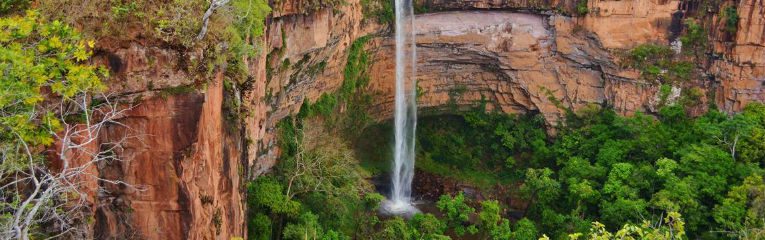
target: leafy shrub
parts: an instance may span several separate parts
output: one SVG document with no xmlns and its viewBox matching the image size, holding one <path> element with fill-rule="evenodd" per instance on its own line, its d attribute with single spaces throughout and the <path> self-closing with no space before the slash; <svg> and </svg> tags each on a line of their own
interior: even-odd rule
<svg viewBox="0 0 765 240">
<path fill-rule="evenodd" d="M 334 111 L 338 103 L 336 98 L 332 95 L 324 93 L 311 107 L 311 115 L 328 116 Z"/>
<path fill-rule="evenodd" d="M 0 1 L 0 15 L 3 15 L 11 13 L 17 11 L 22 10 L 29 6 L 30 1 L 28 0 L 4 0 Z"/>
<path fill-rule="evenodd" d="M 30 11 L 24 16 L 16 16 L 8 18 L 0 18 L 0 66 L 4 73 L 0 78 L 0 123 L 0 127 L 11 131 L 0 135 L 0 139 L 15 139 L 11 132 L 18 134 L 23 140 L 33 145 L 41 144 L 48 145 L 53 141 L 51 134 L 61 128 L 60 122 L 53 117 L 54 112 L 48 112 L 43 105 L 47 96 L 41 89 L 50 89 L 51 93 L 62 98 L 70 99 L 84 92 L 99 92 L 106 89 L 100 79 L 108 75 L 108 70 L 90 65 L 86 62 L 92 54 L 94 42 L 82 39 L 79 32 L 70 26 L 57 21 L 47 23 L 40 20 L 38 12 Z"/>
<path fill-rule="evenodd" d="M 365 19 L 374 18 L 377 22 L 381 24 L 385 24 L 388 26 L 393 26 L 395 19 L 394 5 L 392 0 L 361 0 L 362 7 L 362 11 Z"/>
<path fill-rule="evenodd" d="M 686 27 L 686 32 L 679 38 L 683 45 L 683 49 L 688 49 L 687 53 L 690 53 L 696 55 L 696 58 L 700 58 L 700 54 L 706 49 L 707 45 L 707 33 L 705 29 L 693 19 L 687 19 L 685 22 Z"/>
<path fill-rule="evenodd" d="M 1 213 L 0 220 L 0 238 L 5 239 L 17 238 L 24 239 L 50 235 L 65 238 L 78 238 L 71 230 L 87 219 L 87 214 L 80 211 L 86 204 L 84 198 L 77 197 L 84 180 L 92 176 L 81 173 L 87 164 L 94 164 L 107 154 L 84 143 L 97 140 L 103 148 L 109 148 L 109 142 L 96 136 L 103 125 L 112 125 L 115 121 L 111 114 L 117 111 L 111 106 L 106 107 L 91 95 L 103 93 L 106 88 L 101 79 L 108 77 L 108 70 L 89 64 L 95 43 L 83 38 L 79 32 L 69 25 L 58 21 L 49 22 L 42 19 L 37 11 L 28 11 L 23 15 L 15 15 L 0 18 L 0 105 L 0 183 Z M 2 6 L 8 11 L 20 6 L 18 1 L 4 1 Z M 53 146 L 54 141 L 60 143 L 60 151 Z M 47 228 L 54 225 L 59 228 Z"/>
<path fill-rule="evenodd" d="M 644 44 L 636 47 L 629 52 L 627 61 L 630 66 L 641 71 L 643 77 L 649 80 L 664 83 L 669 83 L 682 82 L 691 79 L 695 65 L 687 61 L 680 61 L 675 59 L 672 49 L 666 46 L 651 44 Z"/>
<path fill-rule="evenodd" d="M 355 40 L 349 48 L 349 52 L 345 69 L 344 70 L 344 80 L 340 89 L 340 95 L 342 99 L 346 101 L 350 99 L 353 94 L 360 90 L 360 88 L 365 87 L 369 81 L 368 68 L 370 63 L 369 56 L 365 49 L 365 44 L 370 38 L 368 35 Z"/>
<path fill-rule="evenodd" d="M 640 45 L 632 49 L 629 53 L 630 63 L 634 66 L 638 68 L 644 68 L 650 66 L 659 61 L 663 59 L 667 59 L 672 57 L 673 53 L 672 49 L 667 46 L 652 44 L 649 43 Z"/>
<path fill-rule="evenodd" d="M 475 213 L 475 209 L 471 207 L 465 202 L 464 194 L 460 193 L 453 197 L 446 195 L 442 195 L 436 204 L 438 208 L 444 215 L 444 220 L 447 227 L 452 228 L 457 236 L 461 236 L 467 234 L 475 234 L 478 230 L 476 226 L 467 224 L 471 214 Z"/>
<path fill-rule="evenodd" d="M 579 16 L 584 16 L 589 13 L 588 2 L 587 0 L 579 0 L 576 5 L 576 11 Z"/>
<path fill-rule="evenodd" d="M 527 218 L 523 218 L 516 223 L 513 235 L 515 237 L 512 239 L 525 240 L 531 240 L 538 239 L 538 233 L 535 224 Z"/>
<path fill-rule="evenodd" d="M 738 14 L 737 10 L 735 6 L 728 6 L 721 12 L 725 21 L 725 30 L 730 34 L 735 34 L 737 31 L 738 27 L 738 23 L 740 18 Z"/>
<path fill-rule="evenodd" d="M 113 16 L 118 19 L 120 19 L 132 14 L 137 14 L 136 17 L 140 17 L 143 15 L 139 12 L 137 12 L 138 7 L 137 2 L 133 1 L 128 2 L 130 3 L 124 3 L 120 2 L 111 7 L 111 11 Z"/>
</svg>

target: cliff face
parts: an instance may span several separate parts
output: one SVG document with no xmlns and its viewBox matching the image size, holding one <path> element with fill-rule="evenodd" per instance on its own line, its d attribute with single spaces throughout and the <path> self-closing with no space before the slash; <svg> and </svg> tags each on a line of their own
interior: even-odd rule
<svg viewBox="0 0 765 240">
<path fill-rule="evenodd" d="M 99 239 L 212 239 L 216 236 L 227 238 L 245 235 L 245 224 L 241 181 L 242 137 L 224 118 L 223 108 L 224 94 L 221 74 L 216 74 L 202 90 L 195 90 L 193 78 L 182 70 L 184 61 L 193 58 L 180 51 L 158 47 L 150 47 L 137 42 L 117 44 L 108 41 L 99 44 L 102 48 L 94 59 L 112 69 L 112 77 L 107 81 L 111 94 L 126 102 L 136 102 L 119 121 L 125 126 L 111 126 L 100 137 L 101 143 L 119 143 L 122 161 L 105 162 L 92 167 L 89 171 L 102 178 L 130 183 L 133 187 L 101 181 L 90 183 L 85 187 L 92 202 L 91 208 L 95 220 L 92 229 L 93 237 Z"/>
<path fill-rule="evenodd" d="M 304 99 L 316 100 L 321 94 L 334 91 L 341 86 L 349 47 L 356 38 L 368 35 L 374 36 L 366 47 L 372 58 L 368 91 L 376 93 L 370 112 L 379 119 L 391 118 L 393 95 L 393 44 L 388 27 L 363 18 L 361 2 L 353 0 L 335 8 L 304 11 L 296 1 L 284 0 L 274 7 L 274 14 L 268 19 L 262 49 L 256 57 L 246 59 L 252 83 L 245 91 L 232 93 L 224 89 L 221 73 L 207 79 L 195 79 L 184 71 L 186 62 L 199 57 L 200 52 L 173 48 L 139 40 L 116 43 L 102 40 L 96 60 L 109 66 L 113 73 L 109 83 L 112 93 L 140 102 L 122 120 L 138 138 L 127 141 L 121 154 L 127 161 L 94 166 L 92 171 L 103 178 L 122 180 L 144 188 L 134 189 L 111 185 L 88 184 L 93 197 L 94 235 L 101 238 L 190 239 L 226 239 L 245 236 L 245 218 L 243 181 L 267 173 L 276 162 L 279 154 L 275 141 L 275 125 L 281 119 L 298 111 Z M 559 99 L 564 107 L 580 108 L 590 103 L 610 105 L 623 114 L 656 111 L 658 85 L 641 80 L 639 72 L 620 67 L 618 53 L 642 43 L 653 42 L 666 44 L 680 32 L 685 12 L 678 1 L 643 0 L 617 1 L 590 0 L 587 5 L 590 13 L 583 17 L 570 17 L 577 1 L 423 0 L 417 3 L 431 10 L 451 10 L 446 12 L 419 15 L 417 19 L 418 79 L 422 94 L 419 99 L 422 112 L 435 114 L 470 107 L 483 98 L 489 101 L 489 106 L 510 113 L 540 112 L 551 125 L 564 114 L 548 96 Z M 704 60 L 705 79 L 698 79 L 688 85 L 698 88 L 720 107 L 727 111 L 738 111 L 748 102 L 765 100 L 762 88 L 765 81 L 765 8 L 762 0 L 742 0 L 735 6 L 741 18 L 735 36 L 725 35 L 720 28 L 725 22 L 715 18 L 705 21 L 716 57 Z M 240 101 L 246 113 L 243 123 L 226 121 L 225 101 Z M 102 137 L 107 141 L 123 134 L 126 129 L 116 127 Z M 203 90 L 180 91 L 189 85 Z"/>
<path fill-rule="evenodd" d="M 96 209 L 95 236 L 99 238 L 129 236 L 150 239 L 201 239 L 207 236 L 243 236 L 244 223 L 239 174 L 238 170 L 240 151 L 238 137 L 225 129 L 221 111 L 223 93 L 221 84 L 213 84 L 203 93 L 193 93 L 173 96 L 149 98 L 127 113 L 122 122 L 128 126 L 139 140 L 126 142 L 123 146 L 127 157 L 124 162 L 110 164 L 99 168 L 100 174 L 136 185 L 139 189 L 124 189 L 110 185 L 101 186 L 108 192 L 97 196 L 100 207 Z M 115 131 L 124 131 L 124 128 L 115 127 Z M 122 135 L 116 132 L 114 136 Z"/>
<path fill-rule="evenodd" d="M 489 12 L 454 11 L 419 15 L 417 22 L 418 68 L 417 79 L 423 95 L 419 99 L 420 107 L 438 112 L 456 105 L 460 107 L 473 106 L 483 98 L 500 110 L 511 113 L 541 112 L 550 124 L 554 124 L 564 113 L 547 97 L 552 96 L 566 107 L 578 109 L 588 104 L 608 104 L 622 114 L 658 111 L 659 84 L 644 81 L 637 70 L 620 67 L 623 52 L 643 43 L 668 44 L 680 35 L 684 15 L 691 15 L 690 11 L 681 11 L 678 1 L 591 1 L 587 4 L 591 12 L 584 17 L 568 17 L 546 11 L 541 14 L 521 14 L 495 11 Z M 765 39 L 763 28 L 762 2 L 740 2 L 737 8 L 741 18 L 733 40 L 727 40 L 721 29 L 724 24 L 715 14 L 711 22 L 702 21 L 702 26 L 710 32 L 710 39 L 720 56 L 701 60 L 699 78 L 675 87 L 693 88 L 702 92 L 699 104 L 690 109 L 695 115 L 703 112 L 710 101 L 729 113 L 738 111 L 749 102 L 763 102 L 765 95 L 761 90 L 764 84 L 762 43 Z M 393 95 L 393 41 L 389 38 L 382 38 L 371 49 L 376 52 L 370 89 L 382 94 L 376 101 L 374 113 L 381 118 L 390 118 Z M 507 1 L 435 1 L 420 1 L 426 7 L 436 9 L 531 9 L 547 6 L 570 6 L 564 2 L 547 2 L 539 6 Z"/>
<path fill-rule="evenodd" d="M 356 0 L 351 0 L 336 9 L 323 9 L 307 14 L 301 14 L 291 7 L 298 5 L 289 1 L 282 1 L 283 8 L 277 8 L 273 17 L 267 26 L 266 44 L 259 63 L 250 66 L 253 72 L 261 72 L 256 78 L 257 85 L 252 92 L 247 93 L 245 103 L 254 108 L 254 115 L 245 122 L 254 126 L 248 126 L 249 136 L 256 144 L 250 145 L 248 151 L 251 172 L 250 177 L 254 178 L 270 170 L 278 156 L 278 151 L 275 147 L 275 125 L 281 119 L 297 112 L 305 98 L 315 100 L 323 93 L 331 92 L 340 87 L 343 80 L 343 72 L 348 54 L 347 50 L 356 38 L 381 30 L 382 26 L 371 23 L 364 23 L 360 2 Z"/>
<path fill-rule="evenodd" d="M 709 70 L 716 78 L 720 85 L 715 91 L 715 100 L 720 106 L 729 111 L 739 110 L 749 102 L 765 102 L 765 93 L 763 89 L 765 85 L 765 3 L 761 0 L 744 0 L 739 2 L 736 8 L 740 18 L 735 34 L 724 33 L 723 22 L 715 16 L 714 21 L 719 23 L 713 26 L 715 34 L 712 44 L 717 57 L 711 64 Z"/>
<path fill-rule="evenodd" d="M 418 16 L 416 26 L 418 67 L 417 78 L 422 94 L 419 99 L 419 107 L 425 111 L 430 110 L 437 112 L 456 107 L 471 107 L 483 99 L 488 101 L 491 107 L 510 113 L 541 112 L 549 122 L 553 123 L 562 117 L 563 111 L 550 100 L 550 96 L 561 100 L 565 107 L 579 108 L 589 103 L 615 102 L 616 110 L 627 113 L 643 110 L 656 89 L 630 78 L 634 73 L 619 69 L 594 36 L 583 31 L 574 32 L 574 20 L 568 17 L 504 12 L 463 11 L 427 14 Z M 390 68 L 395 65 L 393 57 L 393 41 L 385 39 L 376 54 L 373 69 L 374 80 L 370 87 L 374 91 L 382 93 L 375 106 L 379 118 L 388 118 L 392 115 L 394 78 Z M 619 91 L 630 91 L 631 95 L 622 95 Z"/>
</svg>

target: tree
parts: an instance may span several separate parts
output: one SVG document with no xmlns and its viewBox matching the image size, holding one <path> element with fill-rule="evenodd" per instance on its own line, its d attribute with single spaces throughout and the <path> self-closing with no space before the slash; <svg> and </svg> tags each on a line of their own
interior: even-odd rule
<svg viewBox="0 0 765 240">
<path fill-rule="evenodd" d="M 610 225 L 621 225 L 632 221 L 639 220 L 641 216 L 647 215 L 647 210 L 646 212 L 647 205 L 646 201 L 642 199 L 627 199 L 620 197 L 610 201 L 606 200 L 603 200 L 600 205 L 600 219 L 604 222 Z"/>
<path fill-rule="evenodd" d="M 92 172 L 97 163 L 108 161 L 119 161 L 122 144 L 129 136 L 111 141 L 101 138 L 99 134 L 107 128 L 126 127 L 117 122 L 130 107 L 123 107 L 108 96 L 92 97 L 106 90 L 100 79 L 107 76 L 107 70 L 86 63 L 92 54 L 94 42 L 84 40 L 72 27 L 57 21 L 48 23 L 39 19 L 36 12 L 31 11 L 22 16 L 0 18 L 0 68 L 4 74 L 0 78 L 0 181 L 0 197 L 6 200 L 0 203 L 3 215 L 0 219 L 0 238 L 28 239 L 32 233 L 60 237 L 87 238 L 88 234 L 84 225 L 89 211 L 85 208 L 97 190 L 85 188 L 85 181 L 96 181 L 106 184 L 117 184 L 129 188 L 140 189 L 125 182 L 100 178 Z M 44 155 L 46 148 L 52 154 Z"/>
<path fill-rule="evenodd" d="M 745 166 L 736 165 L 730 155 L 723 150 L 714 146 L 706 144 L 693 145 L 682 151 L 678 172 L 688 177 L 693 177 L 694 187 L 698 189 L 697 195 L 718 201 L 724 199 L 724 194 L 728 188 L 729 181 L 733 181 L 732 176 L 737 174 L 738 168 L 750 168 Z M 745 173 L 742 177 L 747 175 Z"/>
<path fill-rule="evenodd" d="M 515 228 L 513 233 L 514 239 L 519 240 L 533 240 L 537 239 L 538 234 L 539 234 L 534 223 L 526 218 L 524 218 L 515 223 Z"/>
<path fill-rule="evenodd" d="M 429 213 L 425 214 L 417 213 L 409 220 L 409 224 L 416 233 L 416 239 L 438 239 L 446 237 L 442 235 L 446 229 L 445 223 L 441 221 L 434 215 Z"/>
<path fill-rule="evenodd" d="M 262 207 L 271 212 L 278 214 L 283 214 L 289 216 L 297 216 L 300 210 L 301 206 L 299 202 L 289 199 L 285 193 L 284 194 L 283 186 L 272 177 L 260 177 L 254 182 L 247 184 L 248 194 L 248 205 L 252 207 Z"/>
<path fill-rule="evenodd" d="M 607 179 L 603 186 L 603 190 L 604 194 L 613 198 L 638 198 L 638 190 L 628 184 L 632 183 L 631 182 L 633 175 L 634 165 L 627 163 L 617 163 L 612 166 Z"/>
<path fill-rule="evenodd" d="M 765 104 L 759 103 L 751 103 L 746 106 L 741 114 L 746 116 L 745 118 L 750 120 L 752 125 L 751 130 L 748 135 L 740 144 L 741 146 L 736 148 L 739 156 L 739 161 L 747 162 L 760 163 L 765 162 Z"/>
<path fill-rule="evenodd" d="M 490 200 L 481 202 L 482 208 L 481 212 L 479 214 L 479 230 L 482 232 L 484 239 L 490 238 L 496 240 L 508 240 L 512 238 L 512 232 L 510 226 L 509 220 L 501 218 L 501 209 L 499 203 L 495 200 Z"/>
<path fill-rule="evenodd" d="M 714 207 L 713 216 L 715 221 L 729 236 L 744 239 L 757 239 L 765 237 L 765 212 L 765 184 L 761 175 L 753 174 L 745 179 L 741 185 L 734 187 L 729 191 L 726 198 L 719 204 Z"/>
<path fill-rule="evenodd" d="M 312 213 L 308 212 L 303 212 L 305 213 L 301 214 L 297 221 L 292 223 L 288 223 L 284 229 L 283 233 L 284 239 L 297 240 L 306 240 L 319 239 L 323 236 L 323 232 L 321 227 L 319 223 L 318 217 Z M 334 232 L 333 235 L 337 235 Z"/>
<path fill-rule="evenodd" d="M 569 234 L 569 239 L 575 240 L 579 239 L 583 236 L 586 236 L 586 239 L 600 240 L 615 239 L 639 239 L 666 240 L 685 239 L 685 231 L 684 222 L 682 219 L 680 214 L 676 212 L 669 212 L 666 217 L 662 218 L 662 221 L 656 222 L 645 221 L 640 225 L 626 224 L 620 229 L 613 233 L 607 230 L 604 224 L 597 222 L 593 222 L 591 227 L 589 233 L 585 234 L 579 233 Z"/>
<path fill-rule="evenodd" d="M 356 168 L 357 164 L 352 151 L 344 141 L 335 135 L 327 133 L 325 128 L 318 124 L 304 122 L 301 129 L 297 129 L 298 133 L 292 135 L 292 141 L 298 142 L 293 156 L 284 156 L 277 169 L 286 182 L 286 194 L 288 199 L 292 199 L 297 195 L 308 193 L 320 193 L 332 196 L 350 196 L 357 197 L 361 191 L 360 184 L 363 180 Z"/>
<path fill-rule="evenodd" d="M 446 195 L 442 195 L 436 204 L 439 209 L 444 215 L 444 220 L 449 228 L 453 229 L 458 236 L 461 236 L 467 233 L 474 234 L 477 232 L 477 227 L 468 223 L 470 215 L 475 213 L 475 209 L 466 204 L 464 194 L 460 193 L 453 197 Z"/>
<path fill-rule="evenodd" d="M 372 239 L 387 240 L 408 240 L 413 239 L 412 231 L 409 227 L 404 220 L 399 217 L 395 217 L 395 218 L 384 221 L 382 228 L 379 232 L 378 231 Z"/>
<path fill-rule="evenodd" d="M 745 114 L 737 114 L 728 120 L 724 121 L 717 126 L 713 125 L 709 130 L 714 138 L 721 144 L 727 147 L 732 159 L 736 161 L 736 152 L 740 142 L 750 136 L 755 124 L 753 119 Z"/>
<path fill-rule="evenodd" d="M 251 239 L 262 240 L 267 240 L 271 239 L 272 227 L 272 222 L 270 218 L 266 215 L 262 213 L 256 213 L 254 217 L 251 217 L 249 222 L 248 229 L 251 232 L 250 237 Z"/>
<path fill-rule="evenodd" d="M 538 169 L 528 168 L 526 174 L 526 178 L 520 190 L 523 195 L 529 200 L 529 205 L 535 204 L 539 204 L 543 205 L 554 201 L 559 195 L 561 185 L 552 177 L 553 171 L 548 168 Z"/>
<path fill-rule="evenodd" d="M 212 1 L 209 7 L 205 12 L 202 18 L 202 27 L 200 31 L 196 37 L 197 42 L 198 41 L 203 39 L 207 32 L 207 31 L 209 20 L 212 15 L 217 9 L 222 7 L 226 5 L 230 0 L 215 0 L 213 1 Z"/>
</svg>

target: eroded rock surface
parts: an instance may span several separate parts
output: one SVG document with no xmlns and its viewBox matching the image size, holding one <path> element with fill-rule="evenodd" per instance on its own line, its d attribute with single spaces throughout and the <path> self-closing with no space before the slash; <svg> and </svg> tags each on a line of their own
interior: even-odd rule
<svg viewBox="0 0 765 240">
<path fill-rule="evenodd" d="M 564 113 L 549 97 L 562 100 L 564 107 L 579 108 L 587 104 L 614 103 L 617 110 L 627 113 L 645 109 L 646 99 L 654 93 L 655 89 L 628 77 L 636 75 L 630 72 L 618 70 L 611 57 L 593 37 L 584 32 L 573 33 L 573 19 L 557 16 L 551 17 L 535 14 L 500 12 L 462 11 L 418 15 L 416 22 L 417 40 L 417 80 L 423 94 L 419 99 L 419 107 L 424 110 L 447 111 L 454 107 L 471 107 L 483 99 L 489 101 L 490 106 L 509 113 L 541 112 L 550 123 L 555 123 Z M 376 103 L 378 118 L 390 118 L 392 108 L 394 80 L 392 70 L 395 63 L 392 57 L 393 43 L 390 39 L 385 39 L 376 53 L 370 89 L 381 94 Z M 625 90 L 630 91 L 629 96 L 620 92 Z"/>
<path fill-rule="evenodd" d="M 131 136 L 122 145 L 123 161 L 100 164 L 97 168 L 100 176 L 107 179 L 116 179 L 133 184 L 135 188 L 105 183 L 100 184 L 96 199 L 94 236 L 100 239 L 121 238 L 164 239 L 209 239 L 215 236 L 244 236 L 245 223 L 240 174 L 238 170 L 242 148 L 239 136 L 226 128 L 221 109 L 223 98 L 222 83 L 210 85 L 207 91 L 163 97 L 149 98 L 128 112 L 121 121 L 126 127 L 113 126 L 104 136 L 105 141 L 124 136 Z"/>
<path fill-rule="evenodd" d="M 391 118 L 393 97 L 393 45 L 388 27 L 364 19 L 359 1 L 351 0 L 335 9 L 304 10 L 293 0 L 286 0 L 273 7 L 275 12 L 268 21 L 261 51 L 253 58 L 245 59 L 250 71 L 249 86 L 233 96 L 224 93 L 221 76 L 199 79 L 185 72 L 186 62 L 202 54 L 196 50 L 181 50 L 139 40 L 116 44 L 98 42 L 104 50 L 96 53 L 96 61 L 108 65 L 113 72 L 109 83 L 112 93 L 141 102 L 123 120 L 144 139 L 127 143 L 123 154 L 127 161 L 96 166 L 91 172 L 105 178 L 122 180 L 145 187 L 144 191 L 105 185 L 89 184 L 94 206 L 94 236 L 101 238 L 188 239 L 226 239 L 245 236 L 245 216 L 242 181 L 266 174 L 278 160 L 275 125 L 281 119 L 297 112 L 305 99 L 315 101 L 321 94 L 335 91 L 341 86 L 349 47 L 360 36 L 372 35 L 365 49 L 373 56 L 368 91 L 376 93 L 371 113 L 379 119 Z M 445 0 L 418 0 L 432 10 L 451 11 L 417 16 L 418 80 L 422 95 L 418 100 L 423 113 L 437 113 L 470 108 L 483 99 L 489 101 L 489 107 L 511 113 L 540 112 L 550 125 L 556 123 L 564 113 L 549 96 L 561 101 L 562 107 L 580 108 L 588 104 L 609 104 L 622 114 L 655 111 L 658 86 L 641 80 L 639 72 L 619 67 L 615 53 L 649 42 L 667 44 L 681 29 L 671 28 L 684 20 L 679 1 L 643 0 L 612 1 L 588 0 L 589 13 L 581 18 L 571 13 L 577 1 Z M 729 36 L 720 32 L 722 21 L 715 21 L 704 26 L 711 30 L 713 48 L 718 57 L 703 60 L 704 79 L 695 79 L 691 85 L 714 97 L 710 99 L 725 111 L 739 111 L 746 103 L 765 100 L 765 9 L 763 0 L 742 0 L 735 4 L 741 19 L 736 33 Z M 240 100 L 246 112 L 243 126 L 230 126 L 223 115 L 224 102 Z M 206 82 L 199 90 L 177 94 L 162 94 L 164 90 Z M 104 136 L 104 142 L 124 133 L 115 127 Z"/>
<path fill-rule="evenodd" d="M 724 27 L 717 27 L 719 33 L 715 42 L 714 51 L 723 56 L 713 61 L 709 70 L 721 87 L 716 89 L 715 101 L 728 111 L 732 112 L 740 109 L 750 102 L 761 102 L 765 101 L 765 61 L 765 2 L 761 0 L 745 0 L 739 2 L 736 7 L 740 18 L 737 30 L 731 39 L 726 39 L 725 33 L 720 33 Z"/>
</svg>

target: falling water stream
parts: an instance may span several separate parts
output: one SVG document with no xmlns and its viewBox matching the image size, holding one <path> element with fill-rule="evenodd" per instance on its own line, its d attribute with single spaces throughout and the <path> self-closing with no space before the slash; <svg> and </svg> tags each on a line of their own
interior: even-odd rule
<svg viewBox="0 0 765 240">
<path fill-rule="evenodd" d="M 416 50 L 414 28 L 414 16 L 412 0 L 395 0 L 395 36 L 396 40 L 395 95 L 394 130 L 394 153 L 390 199 L 383 204 L 383 211 L 397 215 L 409 215 L 418 211 L 413 205 L 411 196 L 412 182 L 414 171 L 415 135 L 417 111 L 416 100 L 416 85 L 415 78 Z"/>
</svg>

